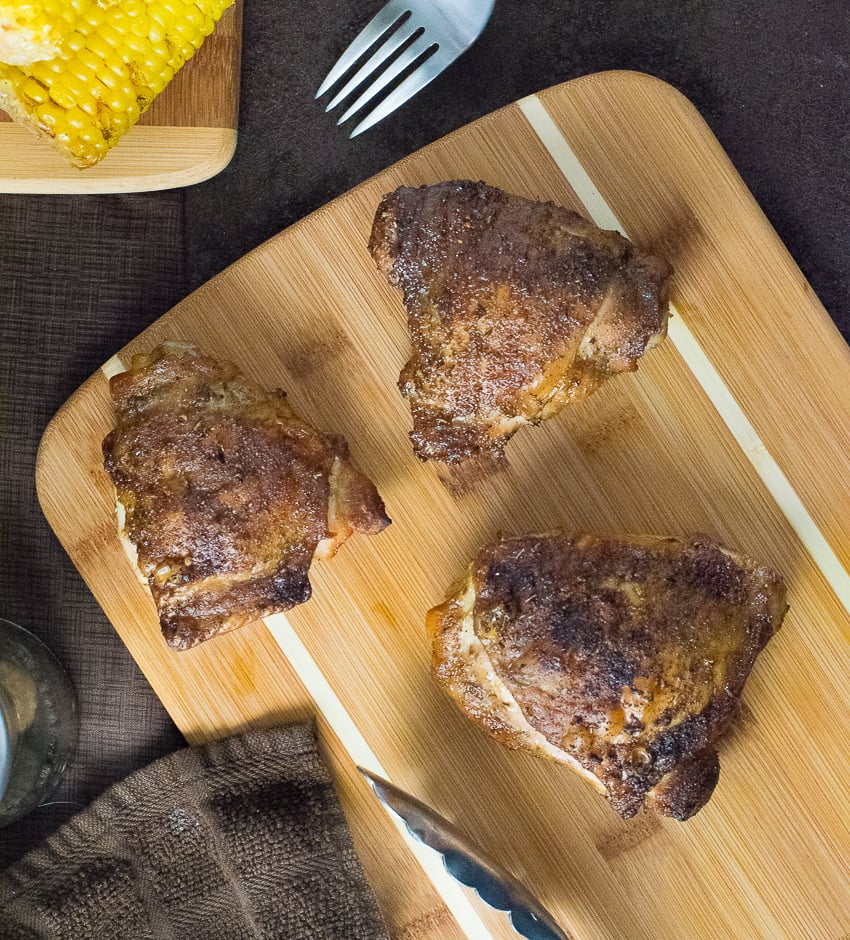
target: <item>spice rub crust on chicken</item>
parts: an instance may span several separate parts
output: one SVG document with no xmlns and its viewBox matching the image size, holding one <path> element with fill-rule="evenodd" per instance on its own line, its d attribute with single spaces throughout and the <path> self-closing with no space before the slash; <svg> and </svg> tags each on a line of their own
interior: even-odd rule
<svg viewBox="0 0 850 940">
<path fill-rule="evenodd" d="M 555 534 L 501 540 L 481 550 L 445 603 L 431 610 L 427 617 L 435 677 L 463 712 L 505 745 L 563 762 L 591 782 L 626 819 L 644 806 L 682 821 L 706 804 L 718 780 L 719 764 L 715 744 L 733 716 L 756 656 L 779 627 L 787 609 L 785 587 L 777 573 L 706 539 L 632 537 L 620 539 Z"/>
<path fill-rule="evenodd" d="M 219 362 L 189 346 L 166 342 L 149 354 L 133 357 L 131 368 L 109 380 L 117 427 L 103 440 L 104 465 L 116 488 L 120 531 L 155 599 L 165 640 L 173 649 L 184 650 L 219 634 L 307 601 L 312 593 L 308 573 L 312 559 L 329 557 L 351 533 L 377 534 L 390 523 L 375 485 L 353 465 L 343 437 L 317 431 L 294 414 L 282 391 L 267 392 L 247 379 L 232 363 Z"/>
<path fill-rule="evenodd" d="M 558 413 L 565 404 L 583 399 L 615 373 L 636 370 L 639 358 L 666 336 L 670 267 L 665 260 L 643 252 L 617 232 L 601 230 L 569 209 L 512 195 L 481 182 L 451 181 L 418 188 L 401 187 L 381 200 L 375 218 L 368 247 L 380 271 L 402 291 L 413 350 L 398 383 L 412 410 L 414 451 L 421 459 L 454 462 L 481 456 L 501 458 L 507 440 L 523 425 L 535 424 Z"/>
</svg>

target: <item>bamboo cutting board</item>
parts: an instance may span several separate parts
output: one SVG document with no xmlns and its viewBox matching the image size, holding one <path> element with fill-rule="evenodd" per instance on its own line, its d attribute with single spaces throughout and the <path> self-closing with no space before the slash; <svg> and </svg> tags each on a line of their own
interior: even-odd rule
<svg viewBox="0 0 850 940">
<path fill-rule="evenodd" d="M 238 0 L 225 12 L 198 52 L 178 73 L 131 130 L 96 166 L 80 171 L 41 140 L 0 111 L 0 193 L 106 193 L 160 190 L 198 183 L 222 171 L 232 159 L 237 137 L 240 65 L 242 0 Z"/>
<path fill-rule="evenodd" d="M 120 363 L 168 338 L 192 342 L 236 362 L 260 383 L 285 388 L 298 411 L 318 426 L 347 435 L 353 454 L 383 494 L 393 525 L 378 537 L 349 540 L 335 559 L 313 568 L 314 597 L 306 605 L 184 653 L 171 653 L 160 639 L 154 607 L 123 554 L 115 533 L 112 491 L 100 464 L 100 442 L 111 426 L 106 374 L 93 375 L 56 416 L 44 435 L 37 471 L 38 492 L 48 520 L 180 728 L 193 743 L 259 724 L 314 715 L 362 856 L 395 938 L 510 937 L 506 921 L 417 857 L 356 776 L 354 762 L 366 763 L 450 816 L 533 890 L 579 940 L 670 940 L 740 938 L 850 937 L 849 546 L 850 352 L 693 106 L 669 86 L 637 73 L 602 73 L 553 88 L 488 116 L 415 154 L 270 240 L 182 302 L 117 355 Z M 788 581 L 791 609 L 782 629 L 761 656 L 746 689 L 740 719 L 721 744 L 721 781 L 709 805 L 687 824 L 645 816 L 623 822 L 589 786 L 564 767 L 500 748 L 455 710 L 431 680 L 423 617 L 485 539 L 558 527 L 607 533 L 708 534 L 777 568 Z M 467 486 L 413 457 L 407 438 L 410 416 L 394 384 L 409 351 L 401 299 L 377 274 L 365 246 L 380 195 L 400 186 L 453 178 L 483 179 L 506 190 L 571 206 L 669 258 L 676 269 L 669 339 L 642 360 L 638 373 L 613 379 L 590 399 L 511 441 L 509 471 Z"/>
</svg>

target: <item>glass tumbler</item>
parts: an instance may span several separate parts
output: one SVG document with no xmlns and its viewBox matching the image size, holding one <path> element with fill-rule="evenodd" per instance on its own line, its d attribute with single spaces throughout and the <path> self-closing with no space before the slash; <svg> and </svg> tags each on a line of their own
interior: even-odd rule
<svg viewBox="0 0 850 940">
<path fill-rule="evenodd" d="M 0 827 L 7 825 L 34 809 L 46 800 L 56 787 L 76 747 L 78 730 L 77 704 L 73 689 L 62 667 L 50 651 L 35 636 L 16 624 L 0 618 Z"/>
</svg>

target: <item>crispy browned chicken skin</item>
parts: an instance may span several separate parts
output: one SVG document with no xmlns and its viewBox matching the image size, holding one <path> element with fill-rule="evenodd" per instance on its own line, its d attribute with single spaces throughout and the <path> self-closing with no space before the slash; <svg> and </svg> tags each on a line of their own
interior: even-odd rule
<svg viewBox="0 0 850 940">
<path fill-rule="evenodd" d="M 428 613 L 435 676 L 464 712 L 506 745 L 564 762 L 599 788 L 623 817 L 633 816 L 644 804 L 660 813 L 684 821 L 709 800 L 720 773 L 715 742 L 733 716 L 755 658 L 781 624 L 786 609 L 784 584 L 776 573 L 705 539 L 634 537 L 617 540 L 586 535 L 551 535 L 506 539 L 482 549 L 448 600 Z"/>
<path fill-rule="evenodd" d="M 537 423 L 556 414 L 565 404 L 585 398 L 612 374 L 635 370 L 639 358 L 666 335 L 669 264 L 641 251 L 619 233 L 601 230 L 571 210 L 509 194 L 481 182 L 453 181 L 414 189 L 403 187 L 384 197 L 376 213 L 369 248 L 380 271 L 402 291 L 414 353 L 400 375 L 399 385 L 413 412 L 413 448 L 420 458 L 454 462 L 473 457 L 501 457 L 507 440 L 524 424 Z"/>
<path fill-rule="evenodd" d="M 347 444 L 341 436 L 318 432 L 296 416 L 280 390 L 269 393 L 247 380 L 231 363 L 217 361 L 188 346 L 166 343 L 147 355 L 134 357 L 129 371 L 114 376 L 109 383 L 118 426 L 103 441 L 105 467 L 115 485 L 119 504 L 119 525 L 157 604 L 163 634 L 171 648 L 183 650 L 224 632 L 308 600 L 311 593 L 308 571 L 312 558 L 329 556 L 354 530 L 373 535 L 390 523 L 374 485 L 350 461 Z"/>
</svg>

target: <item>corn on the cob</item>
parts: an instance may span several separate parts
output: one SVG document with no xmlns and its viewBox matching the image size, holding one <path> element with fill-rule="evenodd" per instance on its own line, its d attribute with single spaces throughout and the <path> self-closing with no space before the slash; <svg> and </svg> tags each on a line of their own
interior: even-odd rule
<svg viewBox="0 0 850 940">
<path fill-rule="evenodd" d="M 201 45 L 231 0 L 44 0 L 12 0 L 1 5 L 21 12 L 17 34 L 24 30 L 58 39 L 55 56 L 26 64 L 0 64 L 0 107 L 13 118 L 48 140 L 74 164 L 83 168 L 97 163 L 131 126 Z"/>
</svg>

